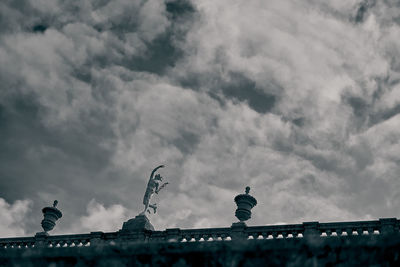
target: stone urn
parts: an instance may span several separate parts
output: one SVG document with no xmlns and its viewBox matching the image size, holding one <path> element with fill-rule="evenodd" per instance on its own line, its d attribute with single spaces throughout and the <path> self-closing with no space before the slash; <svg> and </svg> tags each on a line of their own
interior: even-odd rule
<svg viewBox="0 0 400 267">
<path fill-rule="evenodd" d="M 250 186 L 247 186 L 245 190 L 245 194 L 241 194 L 236 196 L 234 199 L 235 203 L 236 203 L 237 207 L 235 214 L 235 215 L 240 221 L 242 223 L 247 220 L 251 218 L 251 210 L 257 203 L 256 199 L 248 193 L 250 192 Z"/>
<path fill-rule="evenodd" d="M 44 217 L 44 218 L 41 223 L 42 227 L 46 233 L 52 230 L 56 224 L 56 221 L 62 217 L 62 215 L 61 211 L 56 208 L 58 202 L 56 199 L 53 204 L 53 207 L 46 207 L 42 209 L 42 210 Z"/>
</svg>

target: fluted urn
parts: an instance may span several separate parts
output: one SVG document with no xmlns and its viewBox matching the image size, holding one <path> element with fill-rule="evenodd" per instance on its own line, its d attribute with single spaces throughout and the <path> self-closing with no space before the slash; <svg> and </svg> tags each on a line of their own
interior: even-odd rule
<svg viewBox="0 0 400 267">
<path fill-rule="evenodd" d="M 251 218 L 251 210 L 257 203 L 256 199 L 248 193 L 250 192 L 250 186 L 247 186 L 244 194 L 237 195 L 234 199 L 235 203 L 236 203 L 237 207 L 235 214 L 235 216 L 241 221 L 239 222 L 243 222 Z"/>
<path fill-rule="evenodd" d="M 56 221 L 62 217 L 62 215 L 61 211 L 56 208 L 58 202 L 56 199 L 53 204 L 53 207 L 46 207 L 42 209 L 43 215 L 44 215 L 44 219 L 42 220 L 41 225 L 45 232 L 47 233 L 47 232 L 52 230 L 56 224 Z"/>
</svg>

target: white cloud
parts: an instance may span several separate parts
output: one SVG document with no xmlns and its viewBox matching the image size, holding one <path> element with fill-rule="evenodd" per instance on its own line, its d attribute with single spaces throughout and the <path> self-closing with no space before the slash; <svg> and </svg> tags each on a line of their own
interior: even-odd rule
<svg viewBox="0 0 400 267">
<path fill-rule="evenodd" d="M 85 233 L 93 231 L 101 231 L 106 232 L 117 231 L 122 228 L 122 223 L 129 219 L 129 211 L 123 206 L 119 204 L 114 204 L 107 207 L 103 204 L 98 202 L 93 198 L 87 205 L 86 211 L 87 215 L 80 217 L 68 231 L 70 233 L 76 232 L 77 233 Z"/>
<path fill-rule="evenodd" d="M 31 200 L 17 200 L 12 204 L 10 204 L 0 197 L 0 212 L 1 216 L 0 225 L 0 237 L 5 237 L 22 236 L 26 235 L 25 225 L 27 217 L 27 215 L 31 208 L 32 202 Z"/>
</svg>

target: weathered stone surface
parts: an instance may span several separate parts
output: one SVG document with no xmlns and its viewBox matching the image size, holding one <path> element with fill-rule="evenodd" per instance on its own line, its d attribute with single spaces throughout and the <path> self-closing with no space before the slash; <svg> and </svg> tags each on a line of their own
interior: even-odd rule
<svg viewBox="0 0 400 267">
<path fill-rule="evenodd" d="M 148 266 L 159 265 L 192 266 L 216 265 L 223 266 L 253 266 L 276 265 L 312 266 L 327 265 L 392 265 L 399 264 L 400 244 L 400 220 L 393 218 L 385 218 L 373 221 L 333 222 L 329 223 L 307 222 L 300 224 L 273 225 L 267 226 L 248 226 L 243 222 L 235 223 L 229 228 L 184 229 L 174 228 L 163 231 L 150 231 L 145 217 L 138 216 L 126 223 L 124 230 L 113 232 L 92 232 L 88 234 L 62 235 L 39 235 L 28 237 L 0 238 L 0 266 L 63 266 L 76 265 L 123 266 L 128 265 Z"/>
<path fill-rule="evenodd" d="M 134 218 L 129 220 L 128 221 L 123 223 L 123 226 L 121 231 L 132 231 L 145 230 L 149 230 L 154 231 L 154 228 L 147 217 L 144 215 L 139 215 Z"/>
<path fill-rule="evenodd" d="M 119 266 L 334 266 L 338 265 L 363 266 L 390 266 L 400 264 L 400 240 L 394 237 L 386 236 L 373 236 L 330 237 L 322 238 L 320 243 L 316 244 L 304 239 L 245 240 L 210 242 L 169 242 L 147 243 L 128 243 L 89 247 L 55 248 L 0 249 L 0 266 Z"/>
</svg>

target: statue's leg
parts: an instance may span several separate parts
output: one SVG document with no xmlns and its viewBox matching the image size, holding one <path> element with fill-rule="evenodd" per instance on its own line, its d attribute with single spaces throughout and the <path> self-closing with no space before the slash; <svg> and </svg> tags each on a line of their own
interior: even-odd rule
<svg viewBox="0 0 400 267">
<path fill-rule="evenodd" d="M 145 207 L 143 212 L 146 212 L 147 208 L 148 210 L 149 204 L 149 199 L 145 199 L 147 200 L 145 201 L 144 202 Z"/>
<path fill-rule="evenodd" d="M 150 204 L 149 207 L 153 209 L 155 215 L 157 208 L 156 202 L 155 204 Z"/>
</svg>

